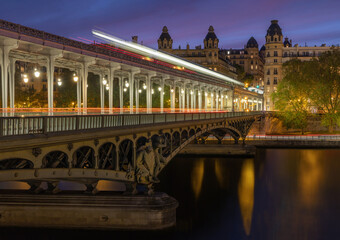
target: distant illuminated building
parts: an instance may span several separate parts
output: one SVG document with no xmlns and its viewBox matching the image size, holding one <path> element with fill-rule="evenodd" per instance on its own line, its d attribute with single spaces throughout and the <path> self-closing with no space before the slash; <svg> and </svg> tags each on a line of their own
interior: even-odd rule
<svg viewBox="0 0 340 240">
<path fill-rule="evenodd" d="M 173 40 L 168 32 L 168 27 L 164 26 L 161 34 L 158 40 L 158 49 L 162 51 L 170 53 L 178 56 L 218 72 L 235 79 L 237 78 L 236 69 L 234 66 L 232 66 L 229 60 L 221 56 L 218 46 L 219 40 L 216 35 L 212 26 L 210 26 L 207 34 L 203 41 L 204 45 L 203 49 L 201 45 L 195 47 L 194 49 L 191 49 L 188 43 L 185 50 L 180 48 L 180 45 L 178 49 L 172 49 Z"/>
<path fill-rule="evenodd" d="M 292 59 L 298 59 L 302 61 L 310 61 L 312 58 L 320 56 L 324 52 L 329 51 L 331 47 L 327 46 L 324 44 L 318 47 L 317 46 L 311 47 L 306 46 L 302 47 L 297 44 L 293 46 L 292 41 L 287 39 L 287 36 L 283 42 L 283 37 L 282 30 L 278 24 L 278 20 L 272 20 L 270 26 L 267 31 L 266 37 L 265 52 L 265 60 L 264 71 L 265 75 L 264 102 L 264 109 L 268 111 L 269 110 L 275 110 L 275 108 L 271 98 L 271 94 L 277 90 L 277 84 L 281 81 L 283 77 L 282 68 L 282 64 Z"/>
<path fill-rule="evenodd" d="M 226 59 L 227 59 L 235 66 L 237 65 L 243 68 L 246 73 L 255 77 L 250 85 L 251 86 L 263 89 L 264 85 L 263 76 L 264 78 L 264 57 L 263 59 L 264 53 L 264 47 L 262 47 L 259 52 L 258 44 L 254 37 L 251 37 L 248 41 L 244 48 L 245 49 L 226 49 L 220 50 L 220 54 Z"/>
</svg>

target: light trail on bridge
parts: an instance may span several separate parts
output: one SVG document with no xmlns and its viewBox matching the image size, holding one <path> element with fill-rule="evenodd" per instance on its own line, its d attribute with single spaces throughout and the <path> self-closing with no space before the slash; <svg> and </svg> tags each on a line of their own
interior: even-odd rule
<svg viewBox="0 0 340 240">
<path fill-rule="evenodd" d="M 106 115 L 110 114 L 114 115 L 125 114 L 149 114 L 146 108 L 133 109 L 132 112 L 130 108 L 126 107 L 127 108 L 111 108 L 113 109 L 107 108 L 85 108 L 87 109 L 81 108 L 52 108 L 54 109 L 48 108 L 17 108 L 13 109 L 9 108 L 6 109 L 0 108 L 0 114 L 3 113 L 10 117 L 11 116 L 45 116 L 47 115 L 52 116 L 56 115 L 60 116 L 65 115 Z M 168 108 L 170 109 L 164 108 L 163 110 L 160 108 L 152 108 L 152 113 L 157 113 L 161 114 L 174 113 L 172 114 L 181 113 L 224 113 L 230 111 L 212 110 L 206 111 L 203 109 L 183 110 L 178 108 L 174 109 Z"/>
<path fill-rule="evenodd" d="M 96 30 L 92 30 L 92 33 L 96 36 L 104 40 L 115 43 L 124 49 L 127 49 L 134 52 L 146 55 L 155 57 L 160 60 L 173 64 L 180 65 L 191 70 L 211 76 L 233 83 L 237 85 L 244 86 L 244 84 L 238 81 L 226 76 L 208 69 L 189 62 L 173 56 L 155 50 L 135 43 L 129 42 L 123 40 L 113 36 Z"/>
</svg>

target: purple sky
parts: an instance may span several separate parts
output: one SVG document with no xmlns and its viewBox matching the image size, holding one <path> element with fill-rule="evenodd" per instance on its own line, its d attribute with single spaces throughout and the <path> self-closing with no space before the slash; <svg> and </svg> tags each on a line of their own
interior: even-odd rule
<svg viewBox="0 0 340 240">
<path fill-rule="evenodd" d="M 170 34 L 174 41 L 173 47 L 177 49 L 180 44 L 184 48 L 188 42 L 191 47 L 202 44 L 210 25 L 214 26 L 216 34 L 220 41 L 219 46 L 225 48 L 242 48 L 252 35 L 261 46 L 264 42 L 264 37 L 272 19 L 278 19 L 284 35 L 292 38 L 293 44 L 298 43 L 302 45 L 319 45 L 323 43 L 330 45 L 340 44 L 340 0 L 287 0 L 283 1 L 275 0 L 152 0 L 97 0 L 93 1 L 85 0 L 32 0 L 28 1 L 18 0 L 1 0 L 0 15 L 2 19 L 66 37 L 84 37 L 90 39 L 94 39 L 90 32 L 94 28 L 105 31 L 126 40 L 130 40 L 132 35 L 138 35 L 140 41 L 149 47 L 157 48 L 157 40 L 164 25 L 168 27 Z"/>
</svg>

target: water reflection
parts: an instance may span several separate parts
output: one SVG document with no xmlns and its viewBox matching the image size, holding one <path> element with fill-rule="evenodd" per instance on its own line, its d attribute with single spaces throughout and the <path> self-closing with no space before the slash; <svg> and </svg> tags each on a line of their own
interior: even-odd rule
<svg viewBox="0 0 340 240">
<path fill-rule="evenodd" d="M 238 185 L 238 196 L 241 213 L 243 222 L 244 229 L 247 235 L 249 235 L 251 230 L 252 215 L 253 211 L 254 203 L 254 192 L 255 182 L 254 163 L 253 159 L 248 159 L 246 160 L 245 160 L 242 166 L 239 184 Z"/>
<path fill-rule="evenodd" d="M 215 162 L 214 166 L 215 170 L 215 174 L 220 187 L 223 188 L 225 187 L 226 183 L 226 178 L 224 174 L 223 169 L 224 169 L 223 162 L 220 161 L 220 159 L 216 159 Z"/>
<path fill-rule="evenodd" d="M 191 182 L 193 193 L 194 191 L 195 199 L 196 199 L 199 197 L 202 187 L 203 178 L 204 174 L 204 162 L 202 159 L 198 159 L 198 160 L 194 162 L 191 174 Z"/>
<path fill-rule="evenodd" d="M 317 204 L 320 188 L 321 183 L 322 185 L 322 180 L 323 176 L 322 175 L 323 171 L 322 166 L 320 159 L 322 158 L 320 151 L 307 150 L 303 150 L 301 153 L 301 158 L 299 166 L 299 172 L 298 185 L 300 198 L 301 202 L 307 206 L 312 206 Z"/>
</svg>

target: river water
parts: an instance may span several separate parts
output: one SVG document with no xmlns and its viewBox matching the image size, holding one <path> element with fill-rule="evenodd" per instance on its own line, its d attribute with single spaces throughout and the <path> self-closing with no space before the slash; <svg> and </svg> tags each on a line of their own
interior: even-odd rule
<svg viewBox="0 0 340 240">
<path fill-rule="evenodd" d="M 177 226 L 166 231 L 150 232 L 61 230 L 43 230 L 39 229 L 1 230 L 2 236 L 25 236 L 29 239 L 59 239 L 69 236 L 86 239 L 91 238 L 102 239 L 107 238 L 114 239 L 257 239 L 261 240 L 272 239 L 309 239 L 340 239 L 340 150 L 290 149 L 258 149 L 255 158 L 245 158 L 199 157 L 179 156 L 172 160 L 160 175 L 161 183 L 157 186 L 157 190 L 167 193 L 177 199 L 179 203 L 177 211 Z"/>
</svg>

